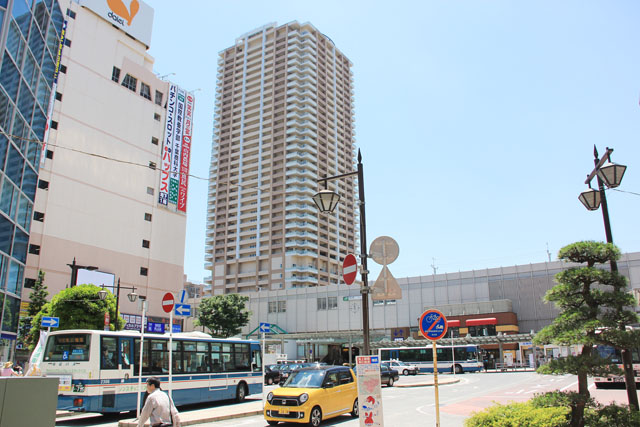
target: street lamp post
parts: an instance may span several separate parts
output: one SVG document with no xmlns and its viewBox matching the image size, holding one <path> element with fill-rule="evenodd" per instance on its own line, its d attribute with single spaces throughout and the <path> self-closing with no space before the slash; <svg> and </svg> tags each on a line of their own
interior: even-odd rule
<svg viewBox="0 0 640 427">
<path fill-rule="evenodd" d="M 586 179 L 585 184 L 589 185 L 589 189 L 581 193 L 579 199 L 588 210 L 597 210 L 601 205 L 607 243 L 613 243 L 611 228 L 605 191 L 605 185 L 609 188 L 615 188 L 619 186 L 626 170 L 626 166 L 612 163 L 610 157 L 614 149 L 607 147 L 604 155 L 599 159 L 597 149 L 594 144 L 594 161 L 595 167 Z M 623 348 L 622 353 L 623 368 L 625 375 L 625 381 L 629 405 L 637 411 L 639 407 L 632 361 L 631 351 Z M 610 260 L 611 272 L 618 272 L 617 262 L 614 260 Z M 591 180 L 596 177 L 598 185 L 598 190 L 591 189 Z"/>
<path fill-rule="evenodd" d="M 370 355 L 369 338 L 369 303 L 368 299 L 369 289 L 368 283 L 367 252 L 366 227 L 365 202 L 363 170 L 361 151 L 358 149 L 358 158 L 357 170 L 349 173 L 316 179 L 318 183 L 324 182 L 325 189 L 313 196 L 314 202 L 321 212 L 330 213 L 334 210 L 340 200 L 340 196 L 336 193 L 327 189 L 327 182 L 346 177 L 355 176 L 358 178 L 360 222 L 360 240 L 361 276 L 362 284 L 361 289 L 362 299 L 364 355 Z"/>
<path fill-rule="evenodd" d="M 71 280 L 70 287 L 73 287 L 77 285 L 77 274 L 78 270 L 82 269 L 89 270 L 93 271 L 98 269 L 98 267 L 94 266 L 84 266 L 76 264 L 76 260 L 74 256 L 73 262 L 71 264 L 67 264 L 71 269 Z"/>
</svg>

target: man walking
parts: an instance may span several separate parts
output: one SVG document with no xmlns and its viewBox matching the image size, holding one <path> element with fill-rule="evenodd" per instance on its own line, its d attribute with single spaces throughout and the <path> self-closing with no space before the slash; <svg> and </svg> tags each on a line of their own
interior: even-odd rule
<svg viewBox="0 0 640 427">
<path fill-rule="evenodd" d="M 159 378 L 152 377 L 147 380 L 146 385 L 148 394 L 138 422 L 138 427 L 144 427 L 146 420 L 150 418 L 151 427 L 173 426 L 177 427 L 181 426 L 178 412 L 169 396 L 160 389 L 160 383 Z"/>
</svg>

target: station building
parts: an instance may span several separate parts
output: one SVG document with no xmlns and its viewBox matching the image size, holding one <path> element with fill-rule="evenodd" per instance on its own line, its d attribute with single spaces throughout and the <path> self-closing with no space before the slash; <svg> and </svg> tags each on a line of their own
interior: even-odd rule
<svg viewBox="0 0 640 427">
<path fill-rule="evenodd" d="M 423 340 L 419 332 L 418 320 L 424 311 L 435 308 L 443 312 L 449 321 L 454 340 L 459 343 L 466 341 L 480 344 L 489 360 L 503 360 L 505 353 L 517 361 L 525 360 L 532 351 L 531 339 L 537 331 L 550 324 L 559 312 L 554 306 L 543 301 L 544 294 L 556 284 L 554 276 L 573 265 L 562 261 L 540 263 L 397 279 L 402 291 L 402 299 L 389 301 L 374 301 L 369 310 L 372 349 L 392 346 L 417 345 L 416 341 Z M 318 361 L 341 352 L 344 360 L 349 352 L 357 353 L 362 345 L 362 323 L 361 296 L 358 287 L 341 284 L 319 287 L 246 293 L 250 299 L 248 308 L 253 314 L 242 334 L 257 337 L 259 322 L 273 323 L 286 333 L 269 335 L 271 351 L 286 353 L 290 359 L 312 358 Z M 637 296 L 640 292 L 640 252 L 624 253 L 618 264 L 619 272 L 628 278 L 631 291 Z"/>
</svg>

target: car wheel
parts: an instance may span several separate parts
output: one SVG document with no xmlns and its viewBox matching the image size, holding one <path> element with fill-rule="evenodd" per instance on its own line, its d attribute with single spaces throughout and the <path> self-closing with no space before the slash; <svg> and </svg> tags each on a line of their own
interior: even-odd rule
<svg viewBox="0 0 640 427">
<path fill-rule="evenodd" d="M 388 387 L 393 387 L 394 383 L 394 379 L 393 377 L 389 377 L 388 381 L 387 383 Z"/>
<path fill-rule="evenodd" d="M 272 385 L 274 382 L 273 377 L 272 379 L 271 377 L 267 379 L 267 383 L 268 385 Z"/>
<path fill-rule="evenodd" d="M 351 413 L 350 413 L 352 417 L 357 418 L 359 415 L 359 405 L 358 398 L 356 398 L 353 405 Z"/>
<path fill-rule="evenodd" d="M 272 420 L 268 420 L 267 422 L 269 425 L 274 426 L 278 424 L 280 422 Z"/>
<path fill-rule="evenodd" d="M 245 400 L 247 393 L 246 391 L 246 387 L 244 383 L 242 383 L 237 386 L 236 395 L 236 402 L 242 402 Z"/>
<path fill-rule="evenodd" d="M 409 374 L 409 372 L 406 368 L 404 371 L 403 369 L 403 374 L 404 376 L 408 376 Z"/>
<path fill-rule="evenodd" d="M 317 427 L 321 424 L 322 420 L 322 412 L 320 408 L 321 407 L 315 406 L 311 411 L 310 415 L 309 424 L 309 425 L 313 427 Z"/>
</svg>

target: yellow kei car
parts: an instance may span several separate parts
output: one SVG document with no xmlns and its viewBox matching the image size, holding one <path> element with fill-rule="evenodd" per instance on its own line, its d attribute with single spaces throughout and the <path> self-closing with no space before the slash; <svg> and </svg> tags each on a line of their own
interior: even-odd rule
<svg viewBox="0 0 640 427">
<path fill-rule="evenodd" d="M 358 417 L 358 392 L 354 373 L 350 368 L 341 366 L 319 366 L 306 368 L 294 371 L 283 385 L 268 394 L 264 410 L 265 419 L 269 425 L 275 425 L 280 422 L 295 423 L 306 423 L 314 427 L 318 427 L 324 419 L 335 417 L 342 414 L 349 413 L 354 417 Z"/>
</svg>

